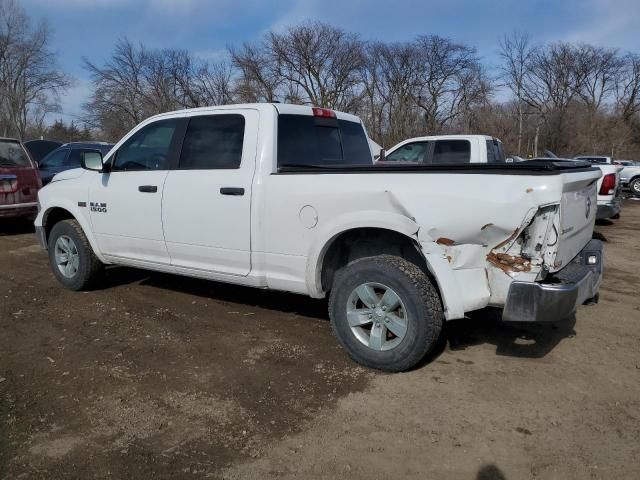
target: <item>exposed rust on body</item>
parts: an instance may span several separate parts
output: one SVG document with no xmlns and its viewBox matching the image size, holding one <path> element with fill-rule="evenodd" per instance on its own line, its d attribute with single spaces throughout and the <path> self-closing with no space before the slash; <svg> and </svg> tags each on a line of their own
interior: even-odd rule
<svg viewBox="0 0 640 480">
<path fill-rule="evenodd" d="M 494 250 L 498 249 L 509 243 L 516 238 L 519 232 L 519 228 L 516 228 L 510 236 L 506 239 L 494 247 Z"/>
<path fill-rule="evenodd" d="M 532 266 L 531 261 L 520 256 L 515 256 L 504 253 L 500 253 L 490 252 L 487 256 L 487 261 L 505 272 L 529 272 Z"/>
<path fill-rule="evenodd" d="M 436 240 L 437 245 L 438 244 L 449 246 L 451 246 L 455 244 L 455 241 L 451 239 L 445 237 L 441 237 Z"/>
<path fill-rule="evenodd" d="M 526 193 L 530 193 L 534 191 L 534 189 L 530 187 L 526 189 Z"/>
</svg>

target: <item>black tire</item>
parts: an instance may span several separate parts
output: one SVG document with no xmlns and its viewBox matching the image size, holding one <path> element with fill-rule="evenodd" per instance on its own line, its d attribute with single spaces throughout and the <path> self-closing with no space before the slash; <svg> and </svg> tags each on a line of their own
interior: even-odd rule
<svg viewBox="0 0 640 480">
<path fill-rule="evenodd" d="M 629 183 L 629 188 L 632 194 L 636 196 L 640 196 L 640 178 L 636 178 Z"/>
<path fill-rule="evenodd" d="M 404 371 L 413 367 L 423 359 L 435 345 L 440 335 L 444 320 L 441 303 L 438 293 L 425 273 L 416 265 L 400 257 L 389 255 L 382 255 L 354 260 L 336 273 L 329 300 L 329 313 L 334 334 L 353 360 L 367 367 L 392 372 Z M 378 283 L 390 287 L 400 298 L 406 311 L 406 333 L 399 344 L 391 349 L 384 351 L 374 350 L 359 340 L 349 325 L 347 311 L 352 292 L 364 283 Z"/>
<path fill-rule="evenodd" d="M 103 270 L 103 265 L 94 253 L 82 229 L 76 220 L 63 220 L 54 225 L 49 235 L 48 244 L 48 252 L 50 264 L 53 272 L 58 281 L 66 288 L 77 291 L 86 289 L 96 282 Z M 61 236 L 66 236 L 73 240 L 79 257 L 77 272 L 71 277 L 64 276 L 58 267 L 55 256 L 55 247 L 56 243 Z"/>
</svg>

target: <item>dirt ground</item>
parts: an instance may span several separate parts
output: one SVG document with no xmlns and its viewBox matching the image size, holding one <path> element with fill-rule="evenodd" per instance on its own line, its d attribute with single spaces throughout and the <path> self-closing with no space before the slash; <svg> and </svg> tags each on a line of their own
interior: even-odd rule
<svg viewBox="0 0 640 480">
<path fill-rule="evenodd" d="M 120 268 L 109 269 L 101 289 L 81 294 L 63 290 L 55 280 L 28 224 L 0 222 L 0 479 L 239 478 L 294 478 L 541 479 L 640 479 L 640 202 L 627 201 L 620 220 L 597 226 L 597 233 L 606 240 L 606 272 L 599 305 L 581 308 L 576 317 L 555 325 L 517 325 L 500 323 L 496 312 L 481 312 L 466 320 L 448 323 L 441 347 L 418 370 L 392 375 L 365 370 L 353 364 L 331 336 L 325 301 Z"/>
</svg>

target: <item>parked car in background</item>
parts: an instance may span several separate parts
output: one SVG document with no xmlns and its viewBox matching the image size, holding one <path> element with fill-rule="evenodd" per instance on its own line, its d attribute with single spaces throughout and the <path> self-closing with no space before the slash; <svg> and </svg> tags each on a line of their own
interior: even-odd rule
<svg viewBox="0 0 640 480">
<path fill-rule="evenodd" d="M 17 139 L 1 138 L 0 143 L 0 218 L 17 217 L 35 217 L 37 213 L 37 192 L 43 186 L 36 166 L 21 142 Z"/>
<path fill-rule="evenodd" d="M 57 173 L 67 170 L 80 167 L 83 153 L 91 151 L 98 151 L 105 156 L 114 145 L 103 142 L 73 142 L 62 145 L 51 152 L 39 162 L 39 168 L 42 181 L 44 185 L 48 184 Z"/>
<path fill-rule="evenodd" d="M 574 161 L 588 162 L 599 168 L 602 174 L 597 183 L 597 212 L 596 217 L 598 220 L 619 218 L 622 199 L 621 194 L 620 173 L 624 167 L 618 165 L 614 165 L 611 157 L 605 156 L 589 155 L 591 156 L 577 156 L 572 159 L 567 159 Z M 552 153 L 548 152 L 554 157 L 545 159 L 552 161 L 559 158 Z"/>
<path fill-rule="evenodd" d="M 479 163 L 505 163 L 506 159 L 501 141 L 494 137 L 482 135 L 441 135 L 412 138 L 401 142 L 382 154 L 377 163 L 383 164 L 402 163 L 436 165 Z"/>
<path fill-rule="evenodd" d="M 35 223 L 38 241 L 48 251 L 52 272 L 64 287 L 80 291 L 98 278 L 103 264 L 124 265 L 242 285 L 288 291 L 318 298 L 329 296 L 329 314 L 337 339 L 355 360 L 370 367 L 393 371 L 411 369 L 436 344 L 445 320 L 465 318 L 466 313 L 489 306 L 504 307 L 504 321 L 554 321 L 568 317 L 584 302 L 595 302 L 602 277 L 600 240 L 592 240 L 598 170 L 585 162 L 536 162 L 439 165 L 374 165 L 369 141 L 359 117 L 322 108 L 281 104 L 257 104 L 210 107 L 172 112 L 152 117 L 133 129 L 104 158 L 97 152 L 85 153 L 81 168 L 62 172 L 38 194 L 41 208 Z M 451 153 L 458 160 L 466 150 L 496 150 L 494 139 L 483 137 L 475 140 L 454 139 L 438 148 L 438 140 L 426 145 L 437 154 Z"/>
<path fill-rule="evenodd" d="M 622 188 L 628 188 L 635 196 L 640 196 L 640 162 L 637 162 L 625 160 L 621 160 L 620 163 L 623 168 L 620 172 L 620 181 Z"/>
<path fill-rule="evenodd" d="M 63 142 L 52 140 L 37 139 L 39 140 L 32 140 L 24 142 L 24 145 L 30 155 L 32 160 L 37 164 L 47 155 L 52 151 L 63 145 Z"/>
</svg>

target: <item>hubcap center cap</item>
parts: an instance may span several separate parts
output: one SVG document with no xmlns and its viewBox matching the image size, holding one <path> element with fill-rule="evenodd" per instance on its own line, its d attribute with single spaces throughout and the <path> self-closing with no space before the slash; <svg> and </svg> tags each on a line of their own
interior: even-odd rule
<svg viewBox="0 0 640 480">
<path fill-rule="evenodd" d="M 385 314 L 385 312 L 379 307 L 375 309 L 375 316 L 379 319 L 380 319 L 384 318 Z"/>
</svg>

